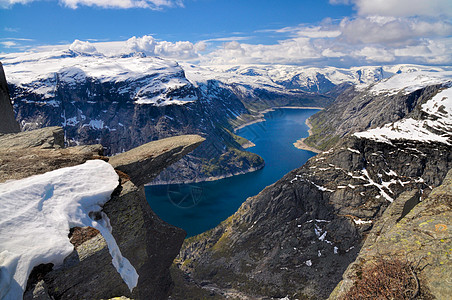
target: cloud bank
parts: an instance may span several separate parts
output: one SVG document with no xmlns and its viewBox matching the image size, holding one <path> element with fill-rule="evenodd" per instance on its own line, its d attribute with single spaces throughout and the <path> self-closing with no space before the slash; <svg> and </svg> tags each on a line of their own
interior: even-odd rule
<svg viewBox="0 0 452 300">
<path fill-rule="evenodd" d="M 445 16 L 452 17 L 452 1 L 448 0 L 330 0 L 330 4 L 339 4 L 354 5 L 359 15 L 372 15 L 387 16 L 400 17 L 423 16 L 434 17 Z"/>
</svg>

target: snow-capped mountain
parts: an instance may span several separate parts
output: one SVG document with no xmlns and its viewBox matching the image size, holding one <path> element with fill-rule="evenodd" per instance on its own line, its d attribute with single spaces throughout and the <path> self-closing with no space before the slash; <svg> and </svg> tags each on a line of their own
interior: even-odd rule
<svg viewBox="0 0 452 300">
<path fill-rule="evenodd" d="M 138 104 L 151 104 L 159 106 L 174 104 L 178 105 L 194 101 L 196 97 L 193 91 L 189 91 L 192 87 L 190 83 L 185 77 L 182 68 L 175 62 L 154 57 L 147 57 L 139 53 L 132 56 L 118 57 L 107 57 L 101 54 L 90 54 L 78 53 L 71 50 L 62 50 L 53 52 L 26 53 L 20 56 L 10 55 L 1 58 L 5 65 L 9 83 L 13 85 L 23 93 L 34 94 L 46 103 L 50 99 L 56 100 L 50 105 L 59 105 L 56 95 L 57 85 L 65 85 L 69 88 L 75 88 L 88 82 L 105 84 L 109 85 L 121 83 L 114 93 L 126 96 Z M 95 100 L 96 94 L 87 89 L 87 97 Z"/>
<path fill-rule="evenodd" d="M 378 95 L 385 95 L 408 94 L 424 88 L 428 86 L 438 85 L 442 86 L 438 93 L 420 105 L 419 109 L 415 110 L 410 117 L 376 128 L 367 131 L 354 133 L 354 135 L 361 138 L 371 139 L 382 142 L 390 143 L 395 140 L 404 140 L 419 141 L 428 143 L 433 142 L 438 142 L 452 145 L 452 72 L 441 72 L 435 73 L 418 72 L 414 73 L 401 74 L 382 81 L 372 86 L 368 91 Z"/>
<path fill-rule="evenodd" d="M 417 140 L 425 142 L 441 141 L 445 143 L 451 143 L 451 133 L 450 88 L 452 84 L 452 71 L 415 71 L 397 74 L 391 77 L 369 85 L 358 85 L 342 93 L 332 105 L 311 119 L 311 123 L 315 128 L 316 133 L 307 138 L 306 142 L 312 146 L 325 150 L 330 147 L 341 138 L 348 134 L 354 134 L 359 137 L 389 142 L 393 140 Z"/>
<path fill-rule="evenodd" d="M 277 65 L 250 65 L 246 66 L 196 65 L 149 56 L 142 52 L 118 53 L 99 52 L 95 49 L 84 51 L 78 47 L 58 50 L 0 55 L 0 60 L 4 66 L 17 119 L 21 122 L 22 131 L 47 126 L 61 126 L 65 129 L 67 145 L 102 143 L 109 155 L 127 150 L 149 141 L 174 135 L 196 133 L 207 137 L 207 141 L 188 158 L 184 166 L 175 166 L 186 171 L 179 171 L 177 176 L 167 176 L 183 181 L 196 177 L 200 180 L 209 177 L 214 178 L 239 171 L 236 166 L 229 168 L 217 166 L 207 174 L 199 166 L 234 149 L 242 149 L 229 133 L 236 126 L 259 117 L 258 111 L 275 106 L 300 106 L 325 107 L 334 101 L 336 95 L 349 85 L 359 85 L 359 89 L 365 89 L 378 81 L 397 73 L 424 71 L 442 71 L 441 68 L 410 65 L 357 67 L 348 69 L 331 67 L 319 68 Z M 252 169 L 263 164 L 246 162 L 239 168 Z"/>
</svg>

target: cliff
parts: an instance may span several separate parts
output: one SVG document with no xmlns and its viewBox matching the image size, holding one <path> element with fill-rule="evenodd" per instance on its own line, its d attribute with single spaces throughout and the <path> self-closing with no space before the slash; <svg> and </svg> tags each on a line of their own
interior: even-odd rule
<svg viewBox="0 0 452 300">
<path fill-rule="evenodd" d="M 224 295 L 239 292 L 251 298 L 256 297 L 323 299 L 327 298 L 341 279 L 343 273 L 356 258 L 370 230 L 386 211 L 405 192 L 418 191 L 416 202 L 427 197 L 432 188 L 439 186 L 452 166 L 451 133 L 450 78 L 443 82 L 425 86 L 419 86 L 412 82 L 413 89 L 401 88 L 375 96 L 372 91 L 367 90 L 359 97 L 346 91 L 352 104 L 343 100 L 345 106 L 335 112 L 329 110 L 329 116 L 336 116 L 331 124 L 347 124 L 348 134 L 331 144 L 330 149 L 310 159 L 304 166 L 289 173 L 280 180 L 253 197 L 247 199 L 236 213 L 214 229 L 185 241 L 176 265 L 194 282 L 203 288 Z M 348 115 L 343 111 L 349 104 L 360 108 L 355 115 L 365 114 L 373 123 L 374 128 L 358 133 L 362 118 Z M 398 117 L 390 108 L 405 102 L 408 98 L 413 106 Z M 395 239 L 389 239 L 392 249 L 403 248 L 404 236 L 400 236 Z"/>
<path fill-rule="evenodd" d="M 2 113 L 2 117 L 0 120 L 0 134 L 7 133 L 13 133 L 21 131 L 19 125 L 15 119 L 13 108 L 10 100 L 8 87 L 3 68 L 2 64 L 0 62 L 0 110 Z"/>
<path fill-rule="evenodd" d="M 119 156 L 110 158 L 120 177 L 120 183 L 102 210 L 109 218 L 113 236 L 123 256 L 127 258 L 138 274 L 138 285 L 131 291 L 112 264 L 112 259 L 106 241 L 99 231 L 90 227 L 73 227 L 68 234 L 75 249 L 64 261 L 62 265 L 42 264 L 34 268 L 30 275 L 24 297 L 26 299 L 105 299 L 121 296 L 131 297 L 137 299 L 167 299 L 172 286 L 169 268 L 181 245 L 185 235 L 184 231 L 163 222 L 151 210 L 144 195 L 143 178 L 152 179 L 162 170 L 198 146 L 204 139 L 198 136 L 179 136 L 146 144 L 128 153 L 123 153 Z M 4 135 L 0 137 L 1 180 L 18 179 L 27 177 L 33 174 L 40 174 L 63 167 L 78 165 L 88 160 L 95 159 L 110 160 L 101 155 L 102 147 L 98 145 L 62 148 L 63 130 L 57 126 L 23 133 Z M 92 218 L 99 218 L 99 214 L 93 214 Z"/>
<path fill-rule="evenodd" d="M 449 229 L 452 221 L 452 170 L 450 170 L 444 179 L 441 185 L 433 189 L 429 196 L 419 201 L 419 191 L 406 192 L 401 195 L 389 206 L 370 232 L 355 262 L 351 264 L 343 275 L 343 279 L 331 294 L 329 299 L 347 299 L 351 289 L 362 281 L 363 270 L 383 259 L 390 262 L 401 261 L 409 266 L 411 280 L 414 281 L 413 287 L 398 286 L 400 290 L 413 298 L 418 297 L 425 299 L 448 299 L 452 292 L 451 285 L 447 282 L 452 276 L 450 256 L 450 250 L 451 246 Z M 388 277 L 391 281 L 396 282 L 401 279 L 395 277 Z M 377 295 L 378 291 L 366 287 Z M 402 270 L 398 270 L 401 278 Z"/>
</svg>

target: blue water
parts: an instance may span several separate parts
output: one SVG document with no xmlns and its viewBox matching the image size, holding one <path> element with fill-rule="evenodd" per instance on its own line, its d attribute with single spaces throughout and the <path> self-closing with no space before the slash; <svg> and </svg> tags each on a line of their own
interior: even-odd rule
<svg viewBox="0 0 452 300">
<path fill-rule="evenodd" d="M 149 186 L 145 188 L 147 200 L 152 208 L 164 221 L 184 229 L 189 237 L 201 233 L 214 227 L 237 211 L 241 204 L 249 197 L 258 194 L 262 189 L 278 180 L 290 171 L 303 165 L 315 153 L 295 148 L 292 144 L 300 138 L 308 136 L 308 128 L 304 121 L 318 110 L 307 109 L 278 109 L 265 114 L 266 121 L 250 125 L 235 133 L 253 142 L 257 146 L 247 149 L 263 157 L 266 164 L 264 168 L 255 172 L 210 182 L 187 184 Z"/>
</svg>

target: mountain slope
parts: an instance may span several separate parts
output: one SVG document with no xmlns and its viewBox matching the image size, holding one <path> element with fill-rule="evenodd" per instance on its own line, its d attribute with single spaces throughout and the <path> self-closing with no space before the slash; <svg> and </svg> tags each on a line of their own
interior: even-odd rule
<svg viewBox="0 0 452 300">
<path fill-rule="evenodd" d="M 185 242 L 179 257 L 179 268 L 191 276 L 195 281 L 225 289 L 233 288 L 249 295 L 254 296 L 325 299 L 337 284 L 349 263 L 353 262 L 368 231 L 389 205 L 404 191 L 416 190 L 424 200 L 432 188 L 439 185 L 452 165 L 452 149 L 448 140 L 442 139 L 429 140 L 413 138 L 384 140 L 349 133 L 331 149 L 312 158 L 302 167 L 293 171 L 255 196 L 248 199 L 235 214 L 212 230 L 190 239 Z M 414 89 L 405 95 L 402 89 L 398 91 L 399 97 L 403 94 L 403 99 L 411 99 L 413 117 L 418 111 L 418 121 L 426 121 L 435 116 L 438 123 L 449 127 L 442 118 L 449 110 L 435 103 L 451 102 L 443 98 L 446 86 L 435 85 Z M 372 97 L 356 97 L 352 94 L 348 100 L 358 107 L 356 114 L 364 113 L 368 106 L 397 105 L 400 98 L 390 96 Z M 377 126 L 384 126 L 387 119 L 380 117 L 378 110 L 369 110 L 368 117 Z M 408 113 L 394 120 L 401 127 L 409 117 Z M 345 109 L 337 110 L 338 116 L 336 122 L 340 122 L 348 107 L 344 105 Z M 440 128 L 435 126 L 436 134 L 443 136 L 451 131 L 438 132 Z M 396 116 L 398 111 L 392 112 L 386 107 L 386 115 Z M 359 121 L 356 128 L 350 125 L 350 132 L 359 131 Z M 343 103 L 347 103 L 346 98 L 347 92 L 342 97 Z M 410 136 L 406 132 L 411 128 L 405 127 L 405 135 Z"/>
<path fill-rule="evenodd" d="M 420 72 L 403 73 L 368 86 L 361 86 L 351 87 L 339 96 L 331 106 L 313 116 L 309 119 L 313 134 L 303 141 L 308 145 L 325 151 L 341 138 L 347 134 L 374 128 L 397 121 L 404 117 L 413 115 L 414 119 L 423 118 L 430 119 L 429 123 L 437 117 L 433 116 L 428 118 L 422 114 L 422 108 L 418 105 L 429 99 L 438 92 L 438 89 L 448 87 L 452 82 L 452 73 L 447 71 L 439 72 Z M 435 113 L 440 117 L 440 111 Z M 439 101 L 435 100 L 431 105 Z"/>
</svg>

